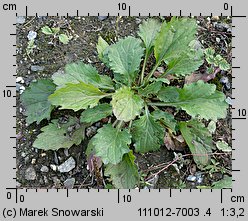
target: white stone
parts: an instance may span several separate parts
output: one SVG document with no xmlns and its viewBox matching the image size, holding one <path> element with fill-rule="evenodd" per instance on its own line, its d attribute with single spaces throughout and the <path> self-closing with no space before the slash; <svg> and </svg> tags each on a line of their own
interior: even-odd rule
<svg viewBox="0 0 248 221">
<path fill-rule="evenodd" d="M 53 164 L 50 165 L 50 166 L 53 171 L 56 171 L 57 170 L 57 166 Z"/>
<path fill-rule="evenodd" d="M 65 161 L 65 162 L 58 166 L 58 171 L 62 173 L 65 173 L 70 171 L 75 168 L 76 164 L 76 163 L 73 157 L 70 157 L 70 158 Z"/>
<path fill-rule="evenodd" d="M 24 83 L 24 79 L 21 77 L 17 77 L 16 80 L 16 82 L 20 83 Z"/>
</svg>

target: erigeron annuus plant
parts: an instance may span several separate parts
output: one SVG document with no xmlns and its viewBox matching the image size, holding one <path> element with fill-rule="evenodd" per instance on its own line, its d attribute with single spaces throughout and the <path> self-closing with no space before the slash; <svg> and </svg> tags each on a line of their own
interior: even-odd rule
<svg viewBox="0 0 248 221">
<path fill-rule="evenodd" d="M 82 111 L 80 119 L 71 116 L 65 121 L 58 119 L 51 120 L 49 124 L 41 129 L 42 131 L 33 144 L 34 147 L 46 150 L 57 150 L 61 148 L 69 148 L 73 145 L 79 145 L 82 141 L 85 128 L 107 117 L 112 116 L 112 121 L 104 124 L 91 139 L 86 152 L 100 158 L 105 166 L 104 175 L 110 177 L 114 186 L 118 188 L 134 188 L 140 181 L 138 170 L 133 152 L 142 153 L 158 150 L 163 144 L 163 140 L 166 133 L 182 134 L 193 156 L 195 162 L 200 168 L 208 165 L 213 147 L 212 137 L 209 131 L 201 121 L 201 119 L 216 121 L 220 118 L 225 118 L 227 106 L 224 93 L 216 91 L 216 86 L 202 81 L 184 85 L 183 88 L 172 86 L 166 76 L 173 75 L 181 78 L 195 71 L 203 64 L 204 58 L 203 50 L 196 41 L 197 24 L 194 19 L 173 17 L 170 22 L 161 23 L 154 19 L 148 19 L 139 26 L 138 37 L 129 36 L 110 46 L 103 38 L 99 37 L 97 48 L 99 59 L 110 69 L 112 77 L 105 73 L 99 74 L 96 68 L 91 65 L 80 62 L 66 65 L 64 73 L 56 73 L 52 76 L 52 80 L 44 79 L 33 82 L 29 88 L 23 93 L 21 100 L 26 108 L 27 122 L 30 124 L 34 122 L 40 123 L 43 119 L 50 119 L 51 112 L 56 106 L 60 109 L 70 109 L 74 111 Z M 191 120 L 185 121 L 178 121 L 174 119 L 174 115 L 164 110 L 167 106 L 186 111 L 191 116 Z M 147 67 L 147 62 L 152 55 L 156 58 L 153 67 Z M 155 72 L 162 65 L 166 67 L 164 73 L 156 77 Z"/>
</svg>

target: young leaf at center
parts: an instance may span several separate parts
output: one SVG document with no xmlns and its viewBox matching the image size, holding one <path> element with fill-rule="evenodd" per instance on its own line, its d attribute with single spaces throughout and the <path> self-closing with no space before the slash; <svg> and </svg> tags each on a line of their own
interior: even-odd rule
<svg viewBox="0 0 248 221">
<path fill-rule="evenodd" d="M 127 122 L 134 119 L 136 116 L 140 114 L 143 107 L 143 100 L 137 95 L 135 95 L 133 91 L 128 87 L 123 87 L 118 90 L 115 93 L 112 97 L 112 101 L 111 103 L 113 107 L 113 112 L 117 119 L 120 120 Z"/>
<path fill-rule="evenodd" d="M 66 34 L 60 34 L 59 37 L 59 41 L 64 44 L 68 44 L 70 39 Z"/>
</svg>

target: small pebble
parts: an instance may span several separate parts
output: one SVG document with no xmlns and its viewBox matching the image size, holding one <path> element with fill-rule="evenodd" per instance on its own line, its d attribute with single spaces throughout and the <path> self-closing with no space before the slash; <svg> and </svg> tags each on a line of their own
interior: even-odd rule
<svg viewBox="0 0 248 221">
<path fill-rule="evenodd" d="M 17 181 L 16 182 L 16 187 L 19 188 L 21 187 L 21 183 Z"/>
<path fill-rule="evenodd" d="M 228 83 L 229 81 L 228 77 L 222 77 L 220 80 L 221 83 L 224 84 Z"/>
<path fill-rule="evenodd" d="M 29 181 L 34 180 L 36 179 L 36 172 L 34 168 L 32 167 L 34 166 L 31 166 L 27 168 L 25 172 L 25 179 L 27 180 L 31 180 Z"/>
<path fill-rule="evenodd" d="M 50 167 L 53 171 L 56 171 L 57 170 L 57 166 L 53 164 L 51 164 Z"/>
<path fill-rule="evenodd" d="M 203 181 L 203 177 L 199 177 L 197 180 L 197 184 L 201 184 Z"/>
<path fill-rule="evenodd" d="M 219 16 L 212 16 L 211 20 L 212 19 L 214 21 L 218 21 L 219 20 Z"/>
<path fill-rule="evenodd" d="M 64 148 L 64 153 L 67 158 L 69 156 L 69 152 L 67 147 L 65 150 Z"/>
<path fill-rule="evenodd" d="M 96 134 L 97 130 L 97 127 L 93 126 L 91 126 L 87 128 L 86 131 L 86 135 L 87 137 L 91 137 Z"/>
<path fill-rule="evenodd" d="M 228 24 L 220 23 L 214 23 L 214 27 L 219 31 L 223 31 L 223 32 L 230 28 Z"/>
<path fill-rule="evenodd" d="M 17 16 L 16 19 L 16 23 L 19 24 L 24 24 L 26 20 L 24 16 Z"/>
<path fill-rule="evenodd" d="M 101 126 L 101 123 L 99 122 L 98 122 L 94 125 L 98 128 L 102 127 Z"/>
<path fill-rule="evenodd" d="M 221 39 L 217 37 L 216 38 L 216 42 L 219 43 L 220 43 Z"/>
<path fill-rule="evenodd" d="M 44 66 L 32 65 L 31 67 L 31 71 L 36 72 L 43 71 L 45 67 Z"/>
<path fill-rule="evenodd" d="M 103 21 L 107 19 L 109 17 L 107 16 L 98 16 L 98 19 L 101 21 Z"/>
<path fill-rule="evenodd" d="M 226 101 L 229 105 L 233 105 L 231 104 L 233 103 L 231 98 L 229 96 L 228 98 L 227 96 Z"/>
<path fill-rule="evenodd" d="M 20 86 L 19 94 L 20 93 L 21 94 L 25 91 L 25 87 L 24 86 Z"/>
<path fill-rule="evenodd" d="M 40 170 L 41 172 L 46 173 L 50 170 L 49 169 L 47 166 L 42 166 Z"/>
<path fill-rule="evenodd" d="M 230 90 L 231 88 L 231 83 L 229 82 L 225 84 L 225 88 L 226 90 Z"/>
<path fill-rule="evenodd" d="M 25 158 L 27 155 L 25 152 L 22 152 L 21 155 L 21 157 Z"/>
<path fill-rule="evenodd" d="M 136 23 L 136 24 L 140 24 L 142 22 L 141 19 L 137 18 L 135 19 Z"/>
<path fill-rule="evenodd" d="M 55 152 L 54 150 L 54 160 L 55 164 L 59 164 L 59 160 L 57 154 L 56 150 Z"/>
<path fill-rule="evenodd" d="M 75 168 L 76 164 L 76 163 L 73 157 L 70 157 L 70 158 L 65 161 L 65 162 L 58 166 L 58 171 L 62 173 L 65 173 L 70 171 Z"/>
<path fill-rule="evenodd" d="M 46 155 L 46 153 L 41 153 L 41 157 L 45 157 Z"/>
<path fill-rule="evenodd" d="M 20 83 L 24 83 L 24 79 L 21 77 L 17 77 L 16 80 L 16 82 Z"/>
<path fill-rule="evenodd" d="M 75 178 L 69 178 L 65 180 L 64 183 L 64 187 L 68 189 L 73 189 L 75 182 Z"/>
<path fill-rule="evenodd" d="M 16 139 L 19 140 L 23 137 L 22 133 L 20 131 L 17 135 L 16 133 Z M 25 154 L 24 158 L 26 156 Z M 22 154 L 23 154 L 23 153 L 22 152 Z"/>
<path fill-rule="evenodd" d="M 44 183 L 48 184 L 49 181 L 48 180 L 46 176 L 43 176 L 44 182 Z"/>
<path fill-rule="evenodd" d="M 196 181 L 197 177 L 192 175 L 189 175 L 186 179 L 187 181 L 194 182 Z"/>
<path fill-rule="evenodd" d="M 37 32 L 31 30 L 31 32 L 30 30 L 27 36 L 28 40 L 31 41 L 29 40 L 34 40 L 37 36 Z"/>
<path fill-rule="evenodd" d="M 18 83 L 16 83 L 16 91 L 19 92 L 20 92 L 20 87 L 21 89 L 22 85 Z"/>
</svg>

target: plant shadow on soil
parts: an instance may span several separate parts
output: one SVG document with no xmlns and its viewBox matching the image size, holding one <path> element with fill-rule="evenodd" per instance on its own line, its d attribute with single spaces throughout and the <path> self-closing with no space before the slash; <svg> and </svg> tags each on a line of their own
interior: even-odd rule
<svg viewBox="0 0 248 221">
<path fill-rule="evenodd" d="M 32 80 L 43 78 L 51 78 L 52 74 L 59 70 L 63 70 L 65 64 L 81 60 L 86 63 L 92 63 L 101 73 L 106 71 L 97 56 L 96 46 L 98 37 L 100 35 L 111 44 L 119 38 L 130 35 L 137 36 L 138 25 L 148 17 L 124 17 L 118 18 L 118 23 L 116 17 L 109 17 L 102 21 L 95 17 L 26 17 L 25 23 L 21 24 L 17 24 L 16 30 L 17 36 L 17 76 L 24 79 L 23 86 L 27 87 Z M 48 121 L 44 120 L 38 125 L 35 123 L 27 125 L 23 114 L 24 108 L 20 102 L 20 95 L 17 91 L 17 147 L 16 151 L 17 177 L 17 187 L 34 188 L 66 188 L 64 182 L 70 178 L 75 178 L 74 188 L 97 188 L 96 181 L 90 177 L 90 173 L 87 169 L 87 162 L 85 154 L 85 150 L 87 146 L 88 140 L 92 134 L 78 146 L 72 146 L 67 153 L 61 149 L 55 152 L 50 150 L 46 152 L 32 147 L 33 142 L 40 132 L 40 128 L 47 125 Z M 231 55 L 231 37 L 226 35 L 226 31 L 219 31 L 214 28 L 212 33 L 207 30 L 207 19 L 204 17 L 197 17 L 200 28 L 198 32 L 198 37 L 205 47 L 214 46 L 230 63 Z M 190 157 L 190 163 L 184 166 L 178 173 L 174 167 L 170 167 L 159 175 L 155 188 L 196 188 L 195 182 L 187 182 L 186 177 L 193 173 L 194 163 Z M 173 160 L 174 156 L 173 151 L 168 151 L 164 145 L 159 151 L 142 155 L 136 154 L 136 162 L 139 168 L 141 174 L 147 175 L 146 171 L 161 163 L 165 166 Z M 231 145 L 231 114 L 229 110 L 227 118 L 217 122 L 217 130 L 214 136 L 214 141 L 221 139 Z M 53 27 L 60 27 L 61 31 L 73 36 L 72 40 L 66 45 L 53 38 L 42 33 L 40 29 L 46 25 Z M 76 167 L 68 173 L 61 173 L 52 169 L 50 165 L 60 165 L 70 157 L 73 157 L 76 162 Z M 219 170 L 212 174 L 205 173 L 203 182 L 200 184 L 209 186 L 214 181 L 221 179 L 223 175 Z M 31 30 L 37 32 L 34 51 L 27 56 L 26 50 L 28 43 L 27 35 Z M 214 158 L 220 163 L 220 168 L 226 168 L 231 172 L 231 155 L 219 156 Z M 231 90 L 224 90 L 218 79 L 215 82 L 227 96 L 231 96 Z M 69 114 L 78 115 L 67 110 L 60 112 L 61 116 Z M 33 71 L 32 66 L 42 67 L 43 71 Z M 221 48 L 216 42 L 216 37 L 220 38 Z M 52 115 L 52 119 L 58 114 L 55 109 Z M 230 80 L 231 78 L 231 73 L 224 73 Z M 144 188 L 145 182 L 142 181 L 140 188 Z M 158 170 L 152 170 L 150 173 L 158 172 Z M 187 148 L 183 154 L 188 152 Z M 171 19 L 167 17 L 164 19 Z"/>
</svg>

